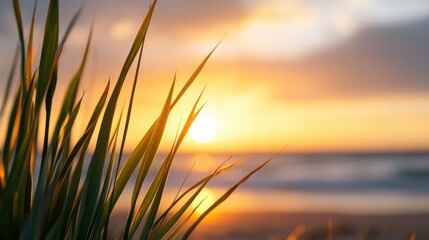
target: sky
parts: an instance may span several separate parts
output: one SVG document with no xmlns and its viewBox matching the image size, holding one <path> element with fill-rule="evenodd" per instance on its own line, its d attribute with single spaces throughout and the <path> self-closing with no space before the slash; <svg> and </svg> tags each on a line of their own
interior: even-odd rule
<svg viewBox="0 0 429 240">
<path fill-rule="evenodd" d="M 222 42 L 193 86 L 172 114 L 162 149 L 169 149 L 181 117 L 186 117 L 199 93 L 206 86 L 203 99 L 208 102 L 201 113 L 216 120 L 217 130 L 214 139 L 206 143 L 197 143 L 188 137 L 182 147 L 182 151 L 221 152 L 274 152 L 286 145 L 285 152 L 333 152 L 420 151 L 429 150 L 429 81 L 429 2 L 423 0 L 206 0 L 159 0 L 145 46 L 128 142 L 128 149 L 134 147 L 159 113 L 176 70 L 178 75 L 178 86 L 182 86 L 201 61 L 223 37 Z M 94 38 L 81 90 L 86 92 L 83 106 L 90 112 L 109 78 L 115 83 L 135 35 L 149 5 L 148 0 L 88 0 L 84 1 L 60 1 L 62 32 L 75 11 L 83 4 L 83 13 L 66 46 L 60 65 L 60 80 L 56 97 L 60 101 L 66 85 L 80 62 L 91 23 L 94 22 Z M 17 44 L 17 34 L 10 1 L 0 0 L 0 77 L 0 85 L 3 89 Z M 43 17 L 47 7 L 47 0 L 39 0 L 35 41 L 42 42 Z M 21 1 L 25 28 L 28 32 L 33 1 Z M 132 82 L 130 77 L 117 108 L 127 103 Z M 81 131 L 90 117 L 83 114 L 80 119 Z"/>
</svg>

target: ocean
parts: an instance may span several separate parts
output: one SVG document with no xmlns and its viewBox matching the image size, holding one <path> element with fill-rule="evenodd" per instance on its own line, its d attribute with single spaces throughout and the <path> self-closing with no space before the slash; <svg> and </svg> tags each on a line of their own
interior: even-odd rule
<svg viewBox="0 0 429 240">
<path fill-rule="evenodd" d="M 370 154 L 281 154 L 274 156 L 270 163 L 254 175 L 233 194 L 219 211 L 236 212 L 327 212 L 359 214 L 371 214 L 378 213 L 382 214 L 415 213 L 429 212 L 429 153 L 390 154 L 380 153 Z M 191 185 L 214 170 L 225 161 L 231 162 L 235 160 L 245 158 L 243 162 L 228 172 L 214 178 L 208 187 L 216 197 L 220 197 L 222 193 L 253 169 L 272 156 L 268 154 L 259 154 L 251 156 L 240 154 L 235 155 L 215 154 L 181 154 L 176 157 L 168 182 L 168 190 L 174 193 L 181 185 L 189 172 L 189 176 L 186 180 L 185 187 Z M 153 178 L 164 155 L 159 155 L 150 174 Z"/>
<path fill-rule="evenodd" d="M 231 197 L 219 207 L 219 211 L 238 213 L 253 212 L 321 212 L 355 214 L 389 214 L 412 213 L 429 213 L 429 153 L 409 153 L 405 154 L 379 153 L 363 154 L 278 154 L 263 168 L 237 189 Z M 232 169 L 214 178 L 207 186 L 214 198 L 218 198 L 244 176 L 273 155 L 267 154 L 248 155 L 244 154 L 178 154 L 174 160 L 167 184 L 165 205 L 169 203 L 184 181 L 184 190 L 215 170 L 221 163 L 227 164 L 244 158 L 244 161 Z M 119 203 L 118 210 L 125 210 L 132 192 L 135 179 L 134 175 L 130 180 Z M 154 177 L 165 155 L 159 153 L 141 191 L 143 195 L 149 185 L 150 179 Z M 83 177 L 86 172 L 86 166 L 83 172 Z M 127 153 L 122 160 L 127 159 Z M 88 160 L 92 157 L 88 154 Z"/>
</svg>

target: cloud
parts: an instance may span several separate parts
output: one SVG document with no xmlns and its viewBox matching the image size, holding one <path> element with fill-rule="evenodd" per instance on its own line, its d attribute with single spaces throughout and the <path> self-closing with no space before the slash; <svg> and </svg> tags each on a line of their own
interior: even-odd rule
<svg viewBox="0 0 429 240">
<path fill-rule="evenodd" d="M 234 34 L 233 43 L 228 50 L 230 55 L 237 54 L 267 59 L 274 58 L 282 59 L 287 58 L 297 58 L 308 55 L 341 42 L 357 34 L 360 30 L 368 27 L 381 26 L 419 20 L 429 15 L 429 2 L 420 0 L 399 0 L 395 1 L 375 0 L 371 1 L 361 0 L 332 0 L 328 1 L 294 0 L 289 1 L 277 0 L 257 1 L 252 7 L 252 17 Z"/>
<path fill-rule="evenodd" d="M 428 94 L 429 88 L 428 78 L 429 74 L 429 33 L 427 29 L 429 19 L 418 22 L 367 29 L 348 41 L 342 43 L 317 54 L 297 62 L 287 61 L 281 61 L 263 66 L 271 70 L 277 83 L 286 86 L 277 92 L 284 98 L 326 98 L 349 97 L 376 95 L 403 94 Z"/>
</svg>

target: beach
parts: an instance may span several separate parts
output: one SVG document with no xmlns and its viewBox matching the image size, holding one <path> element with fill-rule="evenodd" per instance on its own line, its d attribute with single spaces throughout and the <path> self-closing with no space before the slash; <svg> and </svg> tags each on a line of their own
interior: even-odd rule
<svg viewBox="0 0 429 240">
<path fill-rule="evenodd" d="M 328 236 L 332 233 L 332 239 L 340 240 L 355 239 L 379 239 L 400 240 L 409 239 L 414 235 L 419 239 L 429 239 L 429 213 L 414 214 L 354 215 L 350 214 L 310 213 L 221 213 L 219 214 L 215 212 L 201 223 L 190 238 L 196 240 L 200 239 L 209 240 L 214 239 L 233 240 L 254 240 L 265 239 L 269 240 L 320 239 L 329 239 Z M 120 228 L 125 222 L 125 213 L 113 215 L 111 223 L 114 228 L 112 235 L 117 237 L 120 232 Z"/>
<path fill-rule="evenodd" d="M 328 239 L 330 228 L 332 231 L 332 239 L 342 240 L 349 239 L 410 239 L 411 234 L 416 234 L 417 239 L 429 239 L 429 213 L 421 214 L 381 215 L 358 215 L 315 213 L 245 213 L 241 214 L 228 214 L 216 216 L 201 224 L 193 236 L 193 239 L 271 239 L 285 239 L 292 240 L 294 236 L 298 239 Z M 215 221 L 216 217 L 219 221 Z M 332 227 L 328 226 L 332 223 Z"/>
</svg>

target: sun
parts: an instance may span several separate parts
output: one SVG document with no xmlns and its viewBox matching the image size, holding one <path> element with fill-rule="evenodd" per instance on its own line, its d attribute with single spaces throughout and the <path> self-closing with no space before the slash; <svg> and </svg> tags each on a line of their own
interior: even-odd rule
<svg viewBox="0 0 429 240">
<path fill-rule="evenodd" d="M 199 143 L 206 143 L 210 141 L 215 137 L 217 130 L 217 125 L 215 120 L 212 116 L 206 115 L 199 115 L 192 125 L 190 129 L 190 135 L 193 140 Z"/>
<path fill-rule="evenodd" d="M 192 204 L 193 208 L 196 208 L 195 212 L 199 214 L 202 214 L 214 204 L 216 200 L 214 195 L 211 191 L 207 189 L 203 189 L 198 195 L 195 199 Z"/>
</svg>

